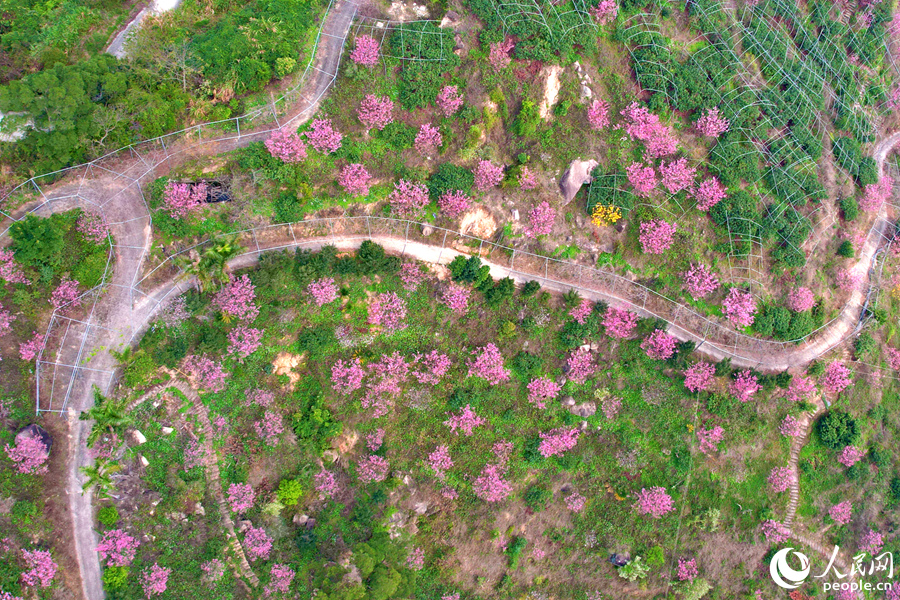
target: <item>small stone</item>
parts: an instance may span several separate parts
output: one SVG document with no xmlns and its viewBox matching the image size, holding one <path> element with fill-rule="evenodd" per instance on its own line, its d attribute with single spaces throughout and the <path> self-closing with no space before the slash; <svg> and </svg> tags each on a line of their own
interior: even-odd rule
<svg viewBox="0 0 900 600">
<path fill-rule="evenodd" d="M 575 405 L 575 401 L 573 397 L 571 396 L 565 396 L 562 400 L 562 401 L 566 406 L 570 406 L 570 407 Z"/>
<path fill-rule="evenodd" d="M 194 510 L 194 514 L 201 516 L 205 516 L 205 509 L 201 503 L 197 502 L 195 505 Z"/>
<path fill-rule="evenodd" d="M 433 233 L 434 229 L 432 226 L 428 225 L 423 225 L 422 228 L 422 235 L 426 236 L 430 236 Z"/>
<path fill-rule="evenodd" d="M 132 437 L 134 440 L 136 445 L 141 445 L 146 443 L 147 439 L 140 431 L 135 429 L 132 433 Z"/>
<path fill-rule="evenodd" d="M 306 524 L 309 519 L 309 516 L 305 514 L 298 514 L 293 517 L 292 522 L 298 526 L 302 526 Z"/>
<path fill-rule="evenodd" d="M 430 505 L 428 501 L 422 501 L 414 504 L 414 511 L 420 515 L 424 515 L 427 511 Z"/>
<path fill-rule="evenodd" d="M 326 450 L 323 454 L 323 459 L 333 464 L 339 457 L 338 453 L 333 450 Z"/>
<path fill-rule="evenodd" d="M 168 435 L 174 432 L 174 429 L 170 427 L 163 427 L 161 430 L 164 435 Z"/>
<path fill-rule="evenodd" d="M 141 463 L 144 467 L 148 467 L 150 463 L 149 461 L 145 456 L 141 455 L 140 457 L 140 461 Z"/>
<path fill-rule="evenodd" d="M 252 522 L 249 520 L 241 520 L 238 524 L 238 533 L 244 533 L 252 527 Z"/>
<path fill-rule="evenodd" d="M 512 214 L 514 221 L 519 221 L 520 219 L 520 214 L 517 208 L 512 211 Z"/>
</svg>

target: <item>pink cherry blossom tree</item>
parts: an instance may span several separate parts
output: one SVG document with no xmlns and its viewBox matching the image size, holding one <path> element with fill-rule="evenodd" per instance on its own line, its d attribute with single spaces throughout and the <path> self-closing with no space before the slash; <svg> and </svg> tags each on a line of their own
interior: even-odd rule
<svg viewBox="0 0 900 600">
<path fill-rule="evenodd" d="M 268 559 L 273 546 L 273 540 L 262 527 L 251 527 L 246 532 L 243 546 L 248 559 L 252 562 L 258 559 Z"/>
<path fill-rule="evenodd" d="M 373 37 L 366 35 L 360 35 L 356 37 L 354 49 L 349 56 L 354 63 L 368 67 L 374 66 L 378 62 L 379 48 L 379 43 Z"/>
<path fill-rule="evenodd" d="M 30 551 L 24 550 L 23 554 L 28 570 L 22 573 L 21 577 L 24 584 L 31 587 L 39 586 L 43 588 L 49 587 L 56 575 L 58 568 L 57 564 L 53 560 L 50 552 L 39 550 Z"/>
<path fill-rule="evenodd" d="M 383 428 L 379 428 L 372 432 L 366 435 L 366 447 L 372 452 L 377 452 L 380 447 L 382 446 L 385 434 L 385 430 Z"/>
<path fill-rule="evenodd" d="M 451 457 L 448 446 L 444 445 L 438 445 L 435 449 L 428 457 L 428 462 L 430 467 L 434 472 L 436 477 L 441 480 L 445 479 L 446 475 L 446 471 L 450 469 L 454 464 Z"/>
<path fill-rule="evenodd" d="M 271 156 L 284 162 L 289 164 L 303 162 L 307 157 L 306 145 L 300 137 L 295 131 L 288 129 L 277 129 L 272 132 L 269 137 L 263 144 Z"/>
<path fill-rule="evenodd" d="M 865 452 L 854 446 L 848 445 L 843 448 L 837 459 L 841 464 L 847 467 L 851 467 L 861 460 L 865 456 Z"/>
<path fill-rule="evenodd" d="M 441 298 L 442 302 L 455 313 L 460 315 L 464 314 L 468 309 L 468 305 L 471 289 L 452 283 L 443 290 Z"/>
<path fill-rule="evenodd" d="M 27 341 L 19 344 L 19 352 L 20 358 L 24 361 L 30 361 L 36 358 L 42 347 L 44 339 L 43 334 L 38 334 L 37 332 L 33 332 L 31 338 Z"/>
<path fill-rule="evenodd" d="M 219 291 L 213 299 L 212 305 L 229 318 L 235 318 L 249 322 L 253 321 L 259 314 L 259 310 L 255 303 L 255 287 L 247 274 L 236 278 L 232 277 L 228 283 Z"/>
<path fill-rule="evenodd" d="M 242 363 L 244 358 L 248 357 L 260 347 L 262 336 L 262 331 L 255 328 L 240 325 L 229 331 L 227 337 L 229 344 L 227 350 L 227 354 L 238 357 L 238 362 Z"/>
<path fill-rule="evenodd" d="M 531 190 L 537 188 L 539 185 L 536 174 L 526 165 L 522 165 L 519 171 L 518 183 L 522 190 Z"/>
<path fill-rule="evenodd" d="M 155 562 L 151 567 L 143 572 L 141 576 L 141 585 L 146 597 L 149 598 L 163 594 L 167 588 L 167 584 L 171 569 L 166 567 L 161 567 Z"/>
<path fill-rule="evenodd" d="M 454 114 L 462 107 L 464 100 L 459 91 L 458 86 L 454 85 L 443 86 L 436 98 L 436 103 L 444 115 L 449 118 Z"/>
<path fill-rule="evenodd" d="M 691 191 L 691 195 L 696 199 L 698 210 L 707 211 L 717 204 L 727 196 L 726 189 L 715 176 L 705 179 Z"/>
<path fill-rule="evenodd" d="M 578 349 L 567 358 L 566 373 L 569 379 L 576 383 L 582 383 L 597 372 L 598 368 L 594 362 L 592 353 L 585 349 Z"/>
<path fill-rule="evenodd" d="M 842 268 L 836 272 L 836 281 L 839 288 L 844 291 L 851 291 L 858 287 L 864 278 L 863 274 L 844 268 Z"/>
<path fill-rule="evenodd" d="M 529 223 L 524 229 L 525 235 L 531 238 L 536 238 L 542 235 L 547 235 L 551 232 L 555 218 L 556 212 L 547 201 L 543 201 L 529 212 Z"/>
<path fill-rule="evenodd" d="M 845 525 L 849 523 L 851 519 L 852 505 L 850 501 L 845 501 L 834 505 L 829 510 L 829 515 L 836 524 L 840 525 Z"/>
<path fill-rule="evenodd" d="M 714 381 L 715 367 L 711 364 L 704 361 L 700 361 L 691 366 L 684 372 L 685 378 L 685 387 L 692 392 L 706 391 L 710 389 Z"/>
<path fill-rule="evenodd" d="M 793 311 L 798 312 L 804 312 L 812 308 L 815 303 L 815 297 L 813 293 L 809 288 L 803 287 L 798 287 L 791 290 L 788 295 L 788 307 Z"/>
<path fill-rule="evenodd" d="M 528 392 L 528 401 L 538 408 L 543 409 L 546 407 L 546 401 L 557 398 L 562 387 L 561 385 L 546 377 L 534 378 L 527 386 Z"/>
<path fill-rule="evenodd" d="M 365 371 L 362 367 L 360 359 L 356 358 L 349 361 L 338 360 L 332 367 L 332 374 L 331 379 L 333 389 L 344 396 L 362 387 L 362 382 L 365 376 Z"/>
<path fill-rule="evenodd" d="M 110 234 L 110 229 L 105 217 L 101 214 L 92 212 L 84 211 L 79 217 L 76 225 L 78 232 L 82 234 L 86 240 L 96 244 L 100 244 L 107 241 Z"/>
<path fill-rule="evenodd" d="M 785 542 L 791 535 L 791 531 L 787 526 L 782 523 L 777 522 L 773 520 L 766 520 L 761 524 L 760 528 L 768 543 L 774 545 L 779 545 Z"/>
<path fill-rule="evenodd" d="M 382 130 L 393 121 L 393 114 L 394 102 L 387 96 L 379 97 L 372 94 L 366 94 L 357 110 L 357 115 L 360 121 L 367 130 L 374 128 Z"/>
<path fill-rule="evenodd" d="M 655 329 L 640 345 L 641 349 L 644 350 L 648 357 L 658 360 L 666 360 L 670 358 L 674 355 L 677 343 L 677 339 L 660 329 Z"/>
<path fill-rule="evenodd" d="M 674 235 L 677 230 L 677 225 L 673 223 L 669 223 L 663 220 L 654 220 L 641 222 L 640 229 L 639 239 L 644 253 L 656 255 L 662 254 L 669 249 L 674 241 Z"/>
<path fill-rule="evenodd" d="M 816 391 L 816 386 L 812 378 L 802 374 L 798 374 L 792 378 L 785 395 L 787 399 L 793 402 L 807 402 L 811 401 Z"/>
<path fill-rule="evenodd" d="M 193 186 L 189 184 L 176 182 L 169 180 L 163 191 L 163 207 L 173 219 L 182 219 L 194 210 L 200 207 L 206 198 L 207 187 L 205 183 L 201 183 Z"/>
<path fill-rule="evenodd" d="M 360 460 L 357 466 L 357 472 L 359 481 L 364 484 L 368 483 L 384 481 L 386 479 L 389 469 L 389 462 L 384 458 L 377 455 L 369 455 Z"/>
<path fill-rule="evenodd" d="M 402 263 L 400 271 L 400 278 L 403 284 L 404 290 L 413 291 L 426 279 L 426 275 L 422 270 L 420 266 L 416 263 L 408 262 L 410 263 Z"/>
<path fill-rule="evenodd" d="M 638 196 L 645 197 L 650 197 L 652 193 L 659 183 L 654 170 L 652 166 L 649 166 L 636 162 L 626 167 L 626 175 L 629 182 Z"/>
<path fill-rule="evenodd" d="M 872 557 L 880 552 L 884 544 L 883 535 L 869 528 L 860 538 L 858 545 L 859 552 L 869 553 Z"/>
<path fill-rule="evenodd" d="M 837 394 L 841 392 L 851 385 L 852 381 L 851 377 L 852 373 L 849 368 L 839 361 L 834 361 L 827 366 L 822 383 L 823 388 L 830 393 Z"/>
<path fill-rule="evenodd" d="M 610 125 L 609 112 L 609 105 L 605 100 L 595 99 L 589 106 L 587 110 L 588 121 L 592 130 L 600 130 Z"/>
<path fill-rule="evenodd" d="M 733 380 L 729 384 L 728 389 L 731 394 L 742 403 L 749 402 L 761 388 L 758 382 L 758 378 L 748 369 L 740 372 L 735 375 Z"/>
<path fill-rule="evenodd" d="M 369 183 L 372 177 L 364 166 L 358 163 L 353 163 L 343 166 L 339 174 L 338 182 L 348 195 L 356 197 L 364 197 L 368 195 L 370 190 Z"/>
<path fill-rule="evenodd" d="M 232 511 L 241 514 L 245 513 L 254 505 L 255 499 L 255 493 L 252 487 L 248 484 L 233 483 L 228 487 L 227 500 Z"/>
<path fill-rule="evenodd" d="M 859 208 L 864 211 L 870 212 L 879 210 L 886 200 L 890 198 L 893 186 L 893 181 L 891 177 L 887 176 L 883 176 L 877 183 L 867 185 L 864 189 L 863 194 L 859 201 Z"/>
<path fill-rule="evenodd" d="M 538 450 L 542 456 L 546 458 L 563 454 L 576 446 L 580 433 L 579 428 L 560 428 L 554 429 L 548 432 L 539 434 L 541 441 L 538 447 Z"/>
<path fill-rule="evenodd" d="M 282 417 L 279 413 L 269 410 L 265 411 L 262 419 L 254 422 L 254 429 L 258 437 L 264 441 L 267 446 L 272 447 L 276 447 L 280 441 L 281 434 L 285 431 Z"/>
<path fill-rule="evenodd" d="M 50 302 L 55 310 L 65 307 L 76 307 L 80 305 L 79 294 L 78 288 L 79 284 L 78 280 L 63 279 L 58 286 L 51 294 Z"/>
<path fill-rule="evenodd" d="M 428 123 L 421 125 L 414 141 L 414 146 L 417 151 L 423 154 L 429 154 L 437 150 L 443 142 L 443 139 L 439 129 Z"/>
<path fill-rule="evenodd" d="M 663 186 L 672 194 L 692 187 L 695 179 L 697 169 L 689 166 L 686 158 L 682 158 L 668 162 L 662 161 L 660 165 L 660 170 Z"/>
<path fill-rule="evenodd" d="M 434 350 L 428 353 L 417 353 L 414 357 L 414 363 L 421 369 L 411 372 L 412 376 L 420 383 L 428 385 L 437 385 L 446 374 L 451 366 L 451 362 L 449 356 Z"/>
<path fill-rule="evenodd" d="M 511 37 L 499 42 L 494 42 L 490 44 L 489 61 L 495 72 L 499 72 L 508 67 L 511 62 L 510 53 L 515 45 Z"/>
<path fill-rule="evenodd" d="M 488 464 L 484 468 L 479 476 L 473 483 L 473 490 L 477 497 L 487 502 L 498 502 L 503 500 L 511 494 L 512 490 L 511 484 L 503 478 L 505 472 L 505 468 L 497 464 Z"/>
<path fill-rule="evenodd" d="M 657 486 L 649 489 L 643 488 L 637 495 L 637 500 L 635 507 L 639 514 L 648 515 L 658 519 L 675 510 L 673 498 L 666 491 L 665 487 Z"/>
<path fill-rule="evenodd" d="M 720 426 L 716 425 L 708 429 L 704 427 L 698 427 L 696 431 L 699 443 L 699 448 L 700 452 L 706 455 L 710 455 L 714 453 L 718 450 L 718 444 L 723 440 L 724 434 L 724 429 Z"/>
<path fill-rule="evenodd" d="M 381 326 L 386 333 L 392 333 L 406 327 L 405 321 L 407 314 L 407 304 L 405 300 L 393 292 L 385 292 L 379 294 L 370 302 L 368 310 L 368 322 L 373 325 Z"/>
<path fill-rule="evenodd" d="M 343 135 L 334 128 L 330 119 L 317 119 L 312 122 L 309 128 L 305 133 L 307 140 L 314 149 L 323 153 L 332 153 L 337 151 L 341 146 Z"/>
<path fill-rule="evenodd" d="M 135 557 L 139 542 L 133 537 L 124 531 L 119 529 L 105 531 L 96 549 L 101 559 L 106 561 L 107 566 L 126 567 L 130 565 Z"/>
<path fill-rule="evenodd" d="M 388 197 L 388 201 L 391 206 L 393 212 L 401 216 L 410 216 L 415 214 L 422 210 L 428 203 L 428 194 L 427 187 L 423 184 L 413 182 L 402 179 L 395 183 L 394 189 Z"/>
<path fill-rule="evenodd" d="M 720 115 L 717 106 L 706 110 L 702 116 L 697 120 L 696 125 L 697 130 L 704 136 L 716 138 L 728 131 L 729 127 L 728 121 Z"/>
<path fill-rule="evenodd" d="M 647 157 L 654 159 L 674 153 L 677 149 L 677 140 L 672 129 L 661 123 L 658 116 L 649 112 L 646 107 L 642 107 L 635 102 L 630 105 L 621 113 L 625 121 L 624 129 L 629 136 L 644 143 Z"/>
<path fill-rule="evenodd" d="M 580 324 L 584 324 L 587 319 L 590 315 L 593 309 L 593 303 L 586 299 L 583 298 L 581 302 L 570 310 L 569 314 L 574 320 Z"/>
<path fill-rule="evenodd" d="M 605 25 L 613 22 L 616 18 L 618 11 L 618 3 L 614 0 L 601 0 L 596 6 L 592 7 L 589 11 L 592 17 L 596 20 L 599 25 Z"/>
<path fill-rule="evenodd" d="M 622 407 L 622 402 L 620 398 L 616 396 L 608 395 L 602 401 L 601 409 L 606 419 L 611 420 L 617 416 Z"/>
<path fill-rule="evenodd" d="M 12 250 L 4 249 L 0 251 L 0 278 L 10 283 L 16 283 L 29 284 L 30 282 L 23 273 L 20 266 L 14 259 L 14 254 Z"/>
<path fill-rule="evenodd" d="M 276 563 L 271 567 L 269 582 L 264 589 L 264 594 L 266 598 L 275 594 L 288 594 L 290 590 L 290 586 L 296 575 L 295 571 L 286 565 Z"/>
<path fill-rule="evenodd" d="M 606 312 L 604 317 L 603 324 L 607 334 L 612 337 L 622 339 L 629 338 L 633 333 L 638 323 L 638 315 L 625 309 L 609 307 Z"/>
<path fill-rule="evenodd" d="M 190 355 L 183 360 L 183 368 L 188 377 L 194 381 L 199 389 L 214 393 L 224 390 L 225 386 L 225 380 L 228 374 L 225 372 L 221 363 L 204 356 Z"/>
<path fill-rule="evenodd" d="M 475 428 L 486 423 L 487 421 L 475 413 L 471 406 L 467 404 L 461 411 L 459 415 L 451 415 L 444 423 L 454 434 L 458 430 L 468 437 L 472 435 Z"/>
<path fill-rule="evenodd" d="M 461 190 L 451 190 L 443 193 L 438 200 L 438 205 L 443 212 L 450 218 L 456 218 L 467 210 L 470 205 L 470 197 Z"/>
<path fill-rule="evenodd" d="M 771 470 L 767 480 L 768 483 L 773 492 L 780 493 L 787 491 L 795 481 L 794 474 L 792 470 L 788 467 L 776 467 Z"/>
<path fill-rule="evenodd" d="M 323 469 L 314 477 L 315 488 L 323 498 L 332 498 L 337 491 L 337 484 L 335 475 L 331 472 Z"/>
<path fill-rule="evenodd" d="M 676 578 L 680 581 L 692 581 L 699 576 L 699 570 L 695 559 L 689 559 L 679 558 Z"/>
<path fill-rule="evenodd" d="M 473 171 L 475 188 L 480 191 L 485 192 L 498 185 L 503 179 L 503 167 L 495 165 L 490 160 L 481 160 Z"/>
<path fill-rule="evenodd" d="M 752 325 L 754 321 L 754 316 L 757 310 L 756 303 L 753 297 L 749 292 L 736 288 L 731 288 L 728 295 L 722 305 L 723 314 L 738 327 L 746 327 Z"/>
<path fill-rule="evenodd" d="M 496 385 L 510 378 L 510 372 L 505 368 L 503 357 L 498 347 L 492 343 L 489 343 L 477 350 L 475 360 L 469 364 L 468 376 L 483 378 L 493 385 Z"/>
<path fill-rule="evenodd" d="M 337 299 L 338 295 L 338 289 L 333 278 L 328 277 L 312 281 L 307 285 L 307 290 L 316 305 L 320 307 Z"/>
<path fill-rule="evenodd" d="M 689 270 L 681 274 L 684 288 L 696 301 L 707 296 L 719 287 L 719 279 L 708 266 L 699 263 L 692 264 Z"/>
<path fill-rule="evenodd" d="M 786 437 L 802 437 L 804 434 L 804 429 L 801 422 L 791 415 L 787 415 L 779 426 L 779 432 Z"/>
<path fill-rule="evenodd" d="M 16 436 L 15 446 L 5 445 L 4 449 L 9 459 L 14 463 L 16 472 L 23 474 L 45 474 L 48 470 L 46 463 L 49 457 L 49 449 L 39 436 L 23 435 Z"/>
<path fill-rule="evenodd" d="M 888 364 L 890 368 L 896 370 L 900 370 L 900 350 L 890 347 L 886 347 L 886 356 Z"/>
</svg>

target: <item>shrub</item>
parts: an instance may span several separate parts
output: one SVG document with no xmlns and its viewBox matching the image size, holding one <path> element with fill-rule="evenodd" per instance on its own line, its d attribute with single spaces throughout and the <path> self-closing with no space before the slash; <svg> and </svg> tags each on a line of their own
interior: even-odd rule
<svg viewBox="0 0 900 600">
<path fill-rule="evenodd" d="M 841 449 L 854 443 L 859 437 L 859 429 L 855 420 L 848 414 L 839 410 L 831 410 L 818 420 L 816 428 L 819 438 L 825 446 L 835 450 Z"/>
<path fill-rule="evenodd" d="M 843 217 L 847 221 L 852 221 L 856 219 L 858 215 L 858 204 L 854 196 L 840 199 L 840 207 Z"/>
<path fill-rule="evenodd" d="M 853 243 L 849 240 L 844 240 L 839 246 L 837 250 L 837 255 L 846 258 L 853 258 L 854 252 Z"/>
<path fill-rule="evenodd" d="M 281 479 L 277 493 L 278 501 L 285 506 L 295 506 L 298 502 L 303 493 L 303 489 L 301 484 L 299 481 L 291 479 Z"/>
<path fill-rule="evenodd" d="M 527 508 L 535 512 L 539 512 L 545 509 L 553 495 L 551 491 L 544 488 L 537 484 L 529 487 L 523 494 L 523 500 Z"/>
<path fill-rule="evenodd" d="M 435 172 L 429 178 L 427 182 L 428 190 L 430 197 L 435 200 L 441 197 L 447 192 L 460 191 L 466 194 L 470 194 L 474 181 L 474 176 L 470 170 L 455 165 L 451 163 L 442 163 Z"/>
<path fill-rule="evenodd" d="M 108 527 L 112 527 L 119 521 L 119 514 L 115 506 L 104 506 L 98 512 L 98 522 Z"/>
</svg>

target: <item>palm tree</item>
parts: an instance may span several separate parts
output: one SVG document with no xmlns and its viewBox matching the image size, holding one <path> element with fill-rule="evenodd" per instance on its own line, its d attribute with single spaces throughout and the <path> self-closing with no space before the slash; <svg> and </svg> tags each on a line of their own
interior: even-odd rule
<svg viewBox="0 0 900 600">
<path fill-rule="evenodd" d="M 95 421 L 87 439 L 87 443 L 90 448 L 105 432 L 116 433 L 124 429 L 133 422 L 132 416 L 128 413 L 124 400 L 115 400 L 103 397 L 98 388 L 94 386 L 94 393 L 95 405 L 80 414 L 80 420 L 91 420 Z"/>
<path fill-rule="evenodd" d="M 229 281 L 228 261 L 237 256 L 244 250 L 239 244 L 237 235 L 222 236 L 201 254 L 199 260 L 195 261 L 185 257 L 177 257 L 175 262 L 183 270 L 185 275 L 192 275 L 196 277 L 201 291 L 209 291 Z"/>
<path fill-rule="evenodd" d="M 87 478 L 82 487 L 82 493 L 93 487 L 97 488 L 98 497 L 102 498 L 109 497 L 111 492 L 115 489 L 111 476 L 113 473 L 117 472 L 122 468 L 116 463 L 109 463 L 105 461 L 97 461 L 93 466 L 80 467 L 80 472 Z"/>
</svg>

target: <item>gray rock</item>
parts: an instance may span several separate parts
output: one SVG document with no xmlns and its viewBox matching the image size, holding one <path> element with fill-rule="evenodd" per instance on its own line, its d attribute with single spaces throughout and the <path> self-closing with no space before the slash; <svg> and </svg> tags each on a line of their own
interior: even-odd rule
<svg viewBox="0 0 900 600">
<path fill-rule="evenodd" d="M 170 427 L 163 427 L 162 429 L 161 427 L 161 431 L 164 435 L 168 435 L 174 432 L 174 429 Z"/>
<path fill-rule="evenodd" d="M 141 445 L 146 443 L 147 439 L 139 430 L 135 429 L 132 433 L 132 437 L 136 445 Z"/>
<path fill-rule="evenodd" d="M 294 525 L 300 526 L 304 526 L 309 520 L 309 516 L 305 514 L 298 514 L 293 517 L 292 521 Z"/>
<path fill-rule="evenodd" d="M 194 509 L 194 514 L 201 516 L 205 516 L 205 509 L 201 503 L 197 502 Z"/>
<path fill-rule="evenodd" d="M 562 399 L 563 405 L 571 407 L 575 405 L 575 401 L 573 397 L 571 396 L 566 396 Z"/>
<path fill-rule="evenodd" d="M 434 229 L 432 226 L 428 225 L 423 225 L 422 228 L 422 235 L 426 236 L 430 236 L 433 233 Z"/>
<path fill-rule="evenodd" d="M 596 404 L 592 402 L 588 401 L 577 405 L 573 404 L 568 405 L 569 407 L 569 412 L 580 417 L 588 417 L 594 415 L 597 410 Z M 584 422 L 584 427 L 586 427 L 588 423 Z"/>
<path fill-rule="evenodd" d="M 424 515 L 428 510 L 430 503 L 426 501 L 422 501 L 414 504 L 414 511 L 420 515 Z"/>
<path fill-rule="evenodd" d="M 243 533 L 252 527 L 252 522 L 246 519 L 239 521 L 238 526 L 238 532 Z"/>
<path fill-rule="evenodd" d="M 563 196 L 566 202 L 570 202 L 580 190 L 581 186 L 592 181 L 591 172 L 599 163 L 595 160 L 584 161 L 579 159 L 574 159 L 571 163 L 560 181 L 560 188 Z"/>
</svg>

